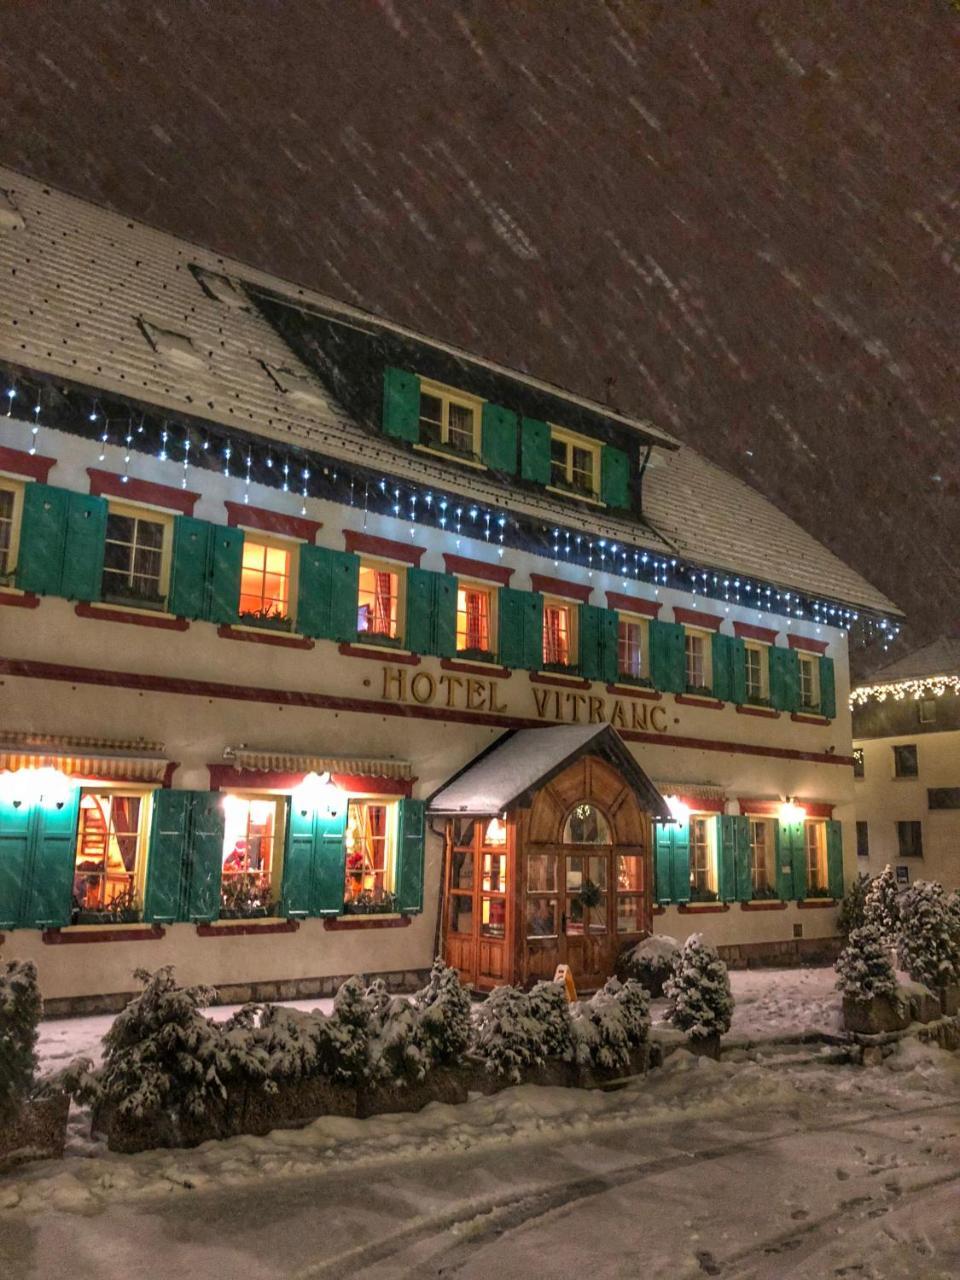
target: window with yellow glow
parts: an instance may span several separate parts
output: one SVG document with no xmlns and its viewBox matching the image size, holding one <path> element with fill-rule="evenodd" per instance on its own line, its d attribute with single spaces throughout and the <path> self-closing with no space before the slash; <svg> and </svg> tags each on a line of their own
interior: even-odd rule
<svg viewBox="0 0 960 1280">
<path fill-rule="evenodd" d="M 421 382 L 419 441 L 427 447 L 456 453 L 471 458 L 479 456 L 480 442 L 481 402 L 438 385 Z"/>
<path fill-rule="evenodd" d="M 401 576 L 399 570 L 383 565 L 360 562 L 357 629 L 360 635 L 369 640 L 381 639 L 394 641 L 399 638 L 400 600 Z"/>
<path fill-rule="evenodd" d="M 492 658 L 495 652 L 493 636 L 493 589 L 462 582 L 458 587 L 457 606 L 457 631 L 456 635 L 457 653 L 469 654 L 479 659 Z"/>
<path fill-rule="evenodd" d="M 143 850 L 143 829 L 147 796 L 143 793 L 104 790 L 82 792 L 76 846 L 73 896 L 75 910 L 81 923 L 85 912 L 106 912 L 121 918 L 127 913 L 135 915 L 139 908 Z"/>
<path fill-rule="evenodd" d="M 752 896 L 756 899 L 771 897 L 776 895 L 775 844 L 772 821 L 764 818 L 750 818 L 749 823 Z"/>
<path fill-rule="evenodd" d="M 600 445 L 586 438 L 551 427 L 551 486 L 595 499 L 599 493 L 600 471 Z"/>
<path fill-rule="evenodd" d="M 618 621 L 618 669 L 619 675 L 635 680 L 644 679 L 648 674 L 647 639 L 647 619 L 620 613 Z"/>
<path fill-rule="evenodd" d="M 806 898 L 829 897 L 828 882 L 826 828 L 822 821 L 807 821 L 804 827 L 807 883 L 806 890 Z"/>
<path fill-rule="evenodd" d="M 231 794 L 224 798 L 224 839 L 222 851 L 221 916 L 225 918 L 264 915 L 271 915 L 279 889 L 280 853 L 282 834 L 282 799 L 274 796 Z"/>
<path fill-rule="evenodd" d="M 690 816 L 690 877 L 691 899 L 695 901 L 715 900 L 717 895 L 716 858 L 716 820 L 712 817 Z"/>
<path fill-rule="evenodd" d="M 22 486 L 13 481 L 0 478 L 0 581 L 11 579 L 16 564 L 22 501 Z"/>
<path fill-rule="evenodd" d="M 819 663 L 817 655 L 799 653 L 799 690 L 801 707 L 807 709 L 815 709 L 819 707 L 820 700 L 819 681 Z"/>
<path fill-rule="evenodd" d="M 346 832 L 346 862 L 345 903 L 355 909 L 376 907 L 389 908 L 395 888 L 396 802 L 379 800 L 351 800 L 348 804 Z"/>
<path fill-rule="evenodd" d="M 685 681 L 688 692 L 709 693 L 712 683 L 711 642 L 710 634 L 688 628 L 685 632 Z"/>
<path fill-rule="evenodd" d="M 543 605 L 543 661 L 546 666 L 573 666 L 576 660 L 574 629 L 574 606 L 569 603 L 546 599 Z"/>
<path fill-rule="evenodd" d="M 245 537 L 243 548 L 239 610 L 241 622 L 284 624 L 286 630 L 291 624 L 291 601 L 292 551 L 290 547 Z"/>
</svg>

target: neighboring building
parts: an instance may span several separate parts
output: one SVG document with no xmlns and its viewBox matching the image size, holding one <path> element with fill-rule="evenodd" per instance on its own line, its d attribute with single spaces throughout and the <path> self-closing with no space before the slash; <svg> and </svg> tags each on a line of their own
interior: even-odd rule
<svg viewBox="0 0 960 1280">
<path fill-rule="evenodd" d="M 854 742 L 858 869 L 874 875 L 890 863 L 903 883 L 919 879 L 938 881 L 948 889 L 960 888 L 960 637 L 944 637 L 876 672 L 869 685 L 858 686 L 852 693 Z"/>
<path fill-rule="evenodd" d="M 6 951 L 36 960 L 50 1008 L 117 1004 L 136 969 L 174 962 L 183 980 L 213 982 L 229 998 L 318 994 L 352 971 L 413 983 L 439 948 L 474 986 L 529 980 L 567 961 L 586 987 L 608 974 L 618 949 L 644 932 L 705 933 L 735 959 L 801 956 L 830 946 L 842 887 L 855 869 L 847 630 L 891 627 L 892 604 L 759 495 L 656 428 L 0 170 L 0 355 L 7 411 L 0 419 L 0 615 L 0 919 Z"/>
</svg>

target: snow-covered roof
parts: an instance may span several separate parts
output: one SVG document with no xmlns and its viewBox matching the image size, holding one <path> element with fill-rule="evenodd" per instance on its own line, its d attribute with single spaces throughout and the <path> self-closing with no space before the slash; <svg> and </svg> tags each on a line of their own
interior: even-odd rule
<svg viewBox="0 0 960 1280">
<path fill-rule="evenodd" d="M 870 679 L 870 685 L 927 677 L 953 675 L 960 675 L 960 637 L 944 636 L 874 672 Z"/>
<path fill-rule="evenodd" d="M 469 814 L 484 815 L 500 813 L 523 801 L 536 789 L 582 755 L 593 752 L 612 760 L 639 794 L 645 808 L 659 817 L 669 818 L 670 812 L 666 802 L 624 745 L 615 730 L 608 725 L 569 725 L 521 730 L 508 733 L 487 749 L 431 797 L 428 803 L 429 812 L 437 814 Z"/>
<path fill-rule="evenodd" d="M 366 313 L 256 270 L 0 167 L 0 188 L 10 215 L 0 229 L 0 276 L 4 283 L 0 322 L 0 358 L 25 369 L 250 432 L 463 496 L 468 501 L 489 502 L 489 486 L 483 474 L 409 451 L 355 423 L 256 308 L 246 304 L 234 281 L 268 291 L 298 305 L 319 308 L 362 322 L 373 319 Z M 805 593 L 888 614 L 900 612 L 887 598 L 755 491 L 644 420 L 623 415 L 568 392 L 547 388 L 573 405 L 585 406 L 664 442 L 644 480 L 644 512 L 654 529 L 610 513 L 585 514 L 549 494 L 514 491 L 496 500 L 510 512 L 560 524 L 575 519 L 588 535 L 632 543 Z M 465 361 L 497 367 L 466 352 L 446 348 Z M 530 386 L 547 387 L 524 374 L 502 371 Z"/>
</svg>

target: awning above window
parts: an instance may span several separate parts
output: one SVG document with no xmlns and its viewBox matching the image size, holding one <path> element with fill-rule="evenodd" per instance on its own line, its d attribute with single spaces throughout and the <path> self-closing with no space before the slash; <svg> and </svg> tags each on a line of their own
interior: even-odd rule
<svg viewBox="0 0 960 1280">
<path fill-rule="evenodd" d="M 227 748 L 224 752 L 224 760 L 237 769 L 259 772 L 305 774 L 310 772 L 385 778 L 405 781 L 413 778 L 411 762 L 389 758 L 378 758 L 308 755 L 271 750 L 262 750 L 243 748 Z"/>
<path fill-rule="evenodd" d="M 663 796 L 679 796 L 689 801 L 699 801 L 707 803 L 712 807 L 718 804 L 725 804 L 728 798 L 726 790 L 719 785 L 704 783 L 693 783 L 657 780 L 655 784 Z"/>
<path fill-rule="evenodd" d="M 52 767 L 69 776 L 87 780 L 121 781 L 162 784 L 171 763 L 165 754 L 163 745 L 142 740 L 120 740 L 18 733 L 4 733 L 0 739 L 0 772 Z"/>
</svg>

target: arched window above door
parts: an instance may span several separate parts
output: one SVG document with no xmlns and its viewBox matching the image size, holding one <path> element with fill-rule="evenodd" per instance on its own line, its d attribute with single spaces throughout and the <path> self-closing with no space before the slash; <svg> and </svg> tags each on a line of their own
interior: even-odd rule
<svg viewBox="0 0 960 1280">
<path fill-rule="evenodd" d="M 563 829 L 562 840 L 563 844 L 588 845 L 612 845 L 612 837 L 608 821 L 603 812 L 590 802 L 585 801 L 575 805 L 566 818 Z"/>
</svg>

